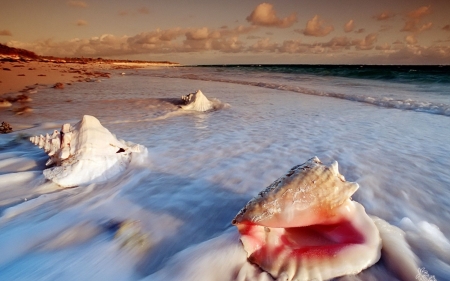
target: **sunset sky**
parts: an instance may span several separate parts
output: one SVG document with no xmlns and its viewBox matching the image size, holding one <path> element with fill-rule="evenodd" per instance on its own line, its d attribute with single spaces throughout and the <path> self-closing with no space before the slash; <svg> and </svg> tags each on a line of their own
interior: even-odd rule
<svg viewBox="0 0 450 281">
<path fill-rule="evenodd" d="M 163 1 L 147 0 L 87 0 L 83 1 L 51 0 L 0 0 L 0 42 L 9 46 L 27 49 L 43 55 L 176 61 L 185 64 L 240 64 L 248 63 L 267 64 L 271 63 L 342 64 L 450 64 L 450 0 L 339 0 L 280 0 L 268 2 L 249 0 L 229 0 L 225 1 L 203 0 L 167 0 Z"/>
</svg>

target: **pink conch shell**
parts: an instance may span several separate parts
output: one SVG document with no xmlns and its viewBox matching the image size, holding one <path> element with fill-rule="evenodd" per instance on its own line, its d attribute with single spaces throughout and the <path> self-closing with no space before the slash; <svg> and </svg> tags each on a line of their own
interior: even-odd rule
<svg viewBox="0 0 450 281">
<path fill-rule="evenodd" d="M 31 137 L 30 141 L 44 150 L 50 157 L 46 165 L 56 165 L 42 171 L 45 177 L 64 187 L 70 187 L 85 184 L 104 181 L 125 170 L 131 160 L 132 153 L 146 153 L 145 147 L 138 145 L 132 145 L 128 144 L 124 141 L 119 140 L 100 124 L 99 120 L 92 116 L 85 115 L 82 120 L 73 126 L 69 124 L 64 124 L 60 132 L 54 131 L 52 135 Z"/>
<path fill-rule="evenodd" d="M 237 215 L 233 221 L 241 235 L 241 241 L 250 262 L 254 263 L 274 277 L 280 280 L 323 280 L 349 274 L 355 274 L 377 262 L 380 258 L 381 242 L 380 236 L 376 226 L 360 204 L 350 200 L 350 196 L 359 188 L 356 183 L 346 182 L 343 176 L 339 174 L 337 162 L 328 167 L 324 166 L 316 156 L 303 164 L 292 168 L 285 176 L 278 179 L 245 206 Z"/>
<path fill-rule="evenodd" d="M 182 99 L 185 103 L 185 105 L 181 106 L 182 109 L 189 110 L 205 112 L 204 111 L 212 110 L 213 109 L 213 105 L 199 89 L 196 93 L 192 93 L 188 95 L 184 96 L 182 96 Z"/>
</svg>

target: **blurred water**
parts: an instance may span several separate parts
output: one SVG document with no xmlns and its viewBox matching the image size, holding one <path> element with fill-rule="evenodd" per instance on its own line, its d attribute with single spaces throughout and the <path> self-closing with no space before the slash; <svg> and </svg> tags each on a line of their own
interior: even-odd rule
<svg viewBox="0 0 450 281">
<path fill-rule="evenodd" d="M 278 74 L 249 72 L 245 77 L 229 69 L 220 72 L 217 68 L 165 68 L 152 70 L 130 70 L 124 77 L 115 73 L 111 79 L 98 83 L 80 83 L 60 91 L 44 88 L 32 96 L 34 113 L 27 116 L 14 116 L 8 111 L 0 112 L 9 122 L 37 124 L 34 128 L 0 136 L 0 207 L 3 212 L 0 221 L 0 280 L 141 280 L 235 280 L 238 274 L 233 266 L 245 264 L 245 254 L 238 246 L 236 233 L 230 222 L 247 201 L 293 166 L 317 155 L 326 165 L 338 160 L 340 172 L 350 181 L 361 184 L 353 199 L 363 204 L 369 214 L 378 216 L 407 231 L 412 248 L 424 267 L 439 280 L 450 280 L 449 205 L 450 167 L 450 118 L 444 115 L 376 106 L 361 102 L 314 95 L 305 95 L 286 87 L 295 86 L 347 93 L 370 89 L 370 95 L 383 96 L 387 86 L 407 101 L 407 95 L 414 95 L 408 85 L 384 84 L 379 81 L 366 82 L 349 78 L 333 78 L 326 83 L 324 77 L 291 79 L 293 74 Z M 125 173 L 106 183 L 61 190 L 54 184 L 46 182 L 41 174 L 47 155 L 19 135 L 33 135 L 50 132 L 65 122 L 76 123 L 85 114 L 96 116 L 102 124 L 119 138 L 147 146 L 149 157 L 133 163 Z M 113 232 L 103 226 L 109 221 L 121 221 L 126 219 L 140 220 L 152 240 L 152 248 L 143 256 L 137 257 L 123 250 L 113 238 Z M 200 88 L 208 98 L 215 98 L 229 104 L 229 108 L 207 113 L 179 112 L 173 100 Z M 358 275 L 362 280 L 398 280 L 381 262 Z M 91 233 L 79 241 L 66 240 L 56 245 L 53 241 L 68 233 Z M 254 280 L 271 280 L 254 266 L 244 269 L 255 275 Z M 280 91 L 268 84 L 285 87 Z"/>
</svg>

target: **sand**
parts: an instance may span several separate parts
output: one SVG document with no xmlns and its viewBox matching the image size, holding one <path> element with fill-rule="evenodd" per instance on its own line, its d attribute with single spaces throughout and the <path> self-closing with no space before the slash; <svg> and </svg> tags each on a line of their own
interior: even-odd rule
<svg viewBox="0 0 450 281">
<path fill-rule="evenodd" d="M 107 70 L 114 68 L 111 64 L 107 64 L 91 63 L 87 64 L 69 63 L 40 62 L 36 61 L 24 62 L 17 61 L 19 62 L 0 62 L 0 98 L 4 98 L 4 94 L 13 94 L 25 89 L 26 87 L 31 88 L 37 84 L 52 86 L 57 83 L 68 84 L 66 83 L 80 82 L 95 75 L 94 72 L 101 72 L 106 74 Z"/>
</svg>

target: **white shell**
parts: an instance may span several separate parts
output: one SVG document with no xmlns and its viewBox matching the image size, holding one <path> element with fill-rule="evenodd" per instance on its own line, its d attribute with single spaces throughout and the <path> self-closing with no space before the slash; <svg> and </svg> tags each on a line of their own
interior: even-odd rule
<svg viewBox="0 0 450 281">
<path fill-rule="evenodd" d="M 182 100 L 187 104 L 180 107 L 185 110 L 190 110 L 203 112 L 206 111 L 211 110 L 213 109 L 213 105 L 199 89 L 196 93 L 192 93 L 188 95 L 184 96 L 182 96 Z"/>
<path fill-rule="evenodd" d="M 44 170 L 43 173 L 46 178 L 64 187 L 70 187 L 85 184 L 104 181 L 125 170 L 131 159 L 133 153 L 146 153 L 146 148 L 139 145 L 128 146 L 124 141 L 119 140 L 100 124 L 99 120 L 92 116 L 84 115 L 82 120 L 73 126 L 65 123 L 62 127 L 61 132 L 55 131 L 52 135 L 31 137 L 30 141 L 42 148 L 50 157 L 46 164 L 48 166 L 54 164 L 56 165 Z"/>
</svg>

